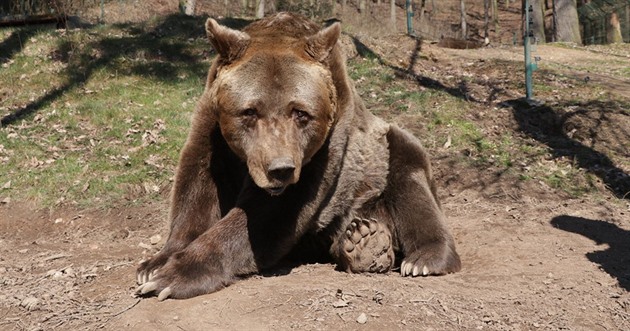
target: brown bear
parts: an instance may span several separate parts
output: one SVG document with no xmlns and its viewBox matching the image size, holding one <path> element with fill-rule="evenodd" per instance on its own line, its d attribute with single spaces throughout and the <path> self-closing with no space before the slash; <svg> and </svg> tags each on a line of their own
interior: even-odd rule
<svg viewBox="0 0 630 331">
<path fill-rule="evenodd" d="M 415 137 L 373 115 L 365 108 L 348 76 L 339 43 L 340 25 L 336 23 L 323 29 L 305 17 L 288 13 L 280 13 L 255 22 L 240 31 L 221 26 L 213 19 L 207 19 L 206 32 L 218 54 L 209 71 L 206 86 L 195 113 L 189 135 L 181 154 L 173 188 L 170 214 L 171 228 L 167 242 L 159 254 L 138 266 L 138 295 L 157 295 L 159 300 L 169 298 L 187 298 L 216 291 L 232 283 L 237 277 L 255 273 L 275 265 L 303 241 L 317 242 L 341 268 L 349 272 L 386 272 L 393 268 L 398 255 L 402 276 L 439 275 L 459 271 L 461 264 L 439 203 L 427 153 Z"/>
</svg>

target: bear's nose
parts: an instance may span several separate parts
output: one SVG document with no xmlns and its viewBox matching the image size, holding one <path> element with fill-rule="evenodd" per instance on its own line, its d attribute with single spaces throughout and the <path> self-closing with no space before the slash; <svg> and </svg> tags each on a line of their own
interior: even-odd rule
<svg viewBox="0 0 630 331">
<path fill-rule="evenodd" d="M 292 159 L 288 157 L 281 157 L 272 160 L 269 166 L 268 171 L 268 176 L 276 180 L 284 182 L 291 178 L 295 169 L 294 163 Z"/>
</svg>

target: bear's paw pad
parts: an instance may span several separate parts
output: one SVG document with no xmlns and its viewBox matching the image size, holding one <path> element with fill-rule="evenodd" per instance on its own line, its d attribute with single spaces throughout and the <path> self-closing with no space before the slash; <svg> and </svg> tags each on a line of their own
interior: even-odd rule
<svg viewBox="0 0 630 331">
<path fill-rule="evenodd" d="M 348 270 L 354 272 L 386 272 L 391 269 L 394 262 L 394 256 L 391 233 L 387 227 L 374 219 L 354 218 L 346 229 L 343 241 L 344 254 L 348 262 Z"/>
</svg>

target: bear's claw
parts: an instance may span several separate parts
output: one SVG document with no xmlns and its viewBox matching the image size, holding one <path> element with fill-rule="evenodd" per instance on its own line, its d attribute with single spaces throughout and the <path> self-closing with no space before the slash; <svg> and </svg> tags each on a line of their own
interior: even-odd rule
<svg viewBox="0 0 630 331">
<path fill-rule="evenodd" d="M 461 267 L 461 263 L 459 258 L 452 245 L 447 242 L 437 241 L 417 247 L 415 251 L 406 253 L 404 258 L 400 266 L 400 272 L 402 276 L 409 276 L 414 277 L 418 276 L 441 275 L 459 271 Z"/>
<path fill-rule="evenodd" d="M 158 293 L 159 287 L 158 282 L 150 281 L 141 285 L 137 288 L 135 292 L 136 296 L 146 296 L 152 294 Z M 172 295 L 172 290 L 170 286 L 168 286 L 160 290 L 157 296 L 158 301 L 162 301 L 168 298 Z"/>
<path fill-rule="evenodd" d="M 406 276 L 410 275 L 413 277 L 420 276 L 418 275 L 426 276 L 430 274 L 429 268 L 425 265 L 420 269 L 419 265 L 415 265 L 411 262 L 403 261 L 400 267 L 400 271 L 402 276 Z"/>
<path fill-rule="evenodd" d="M 150 271 L 148 271 L 144 270 L 137 273 L 137 281 L 138 285 L 141 285 L 146 283 L 153 279 L 157 273 L 157 268 L 156 270 Z"/>
</svg>

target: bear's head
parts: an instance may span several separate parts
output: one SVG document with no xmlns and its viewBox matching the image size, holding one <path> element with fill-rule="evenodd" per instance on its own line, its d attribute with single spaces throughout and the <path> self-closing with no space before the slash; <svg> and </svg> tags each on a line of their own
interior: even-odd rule
<svg viewBox="0 0 630 331">
<path fill-rule="evenodd" d="M 214 77 L 210 77 L 206 92 L 212 105 L 209 110 L 213 112 L 224 139 L 233 152 L 247 164 L 249 173 L 255 183 L 272 195 L 282 194 L 286 187 L 297 182 L 302 168 L 324 144 L 334 123 L 337 110 L 337 94 L 330 70 L 325 63 L 340 36 L 340 27 L 337 23 L 321 30 L 307 19 L 297 15 L 283 13 L 254 23 L 242 32 L 220 25 L 212 19 L 207 19 L 206 28 L 209 39 L 219 55 L 214 65 Z"/>
</svg>

